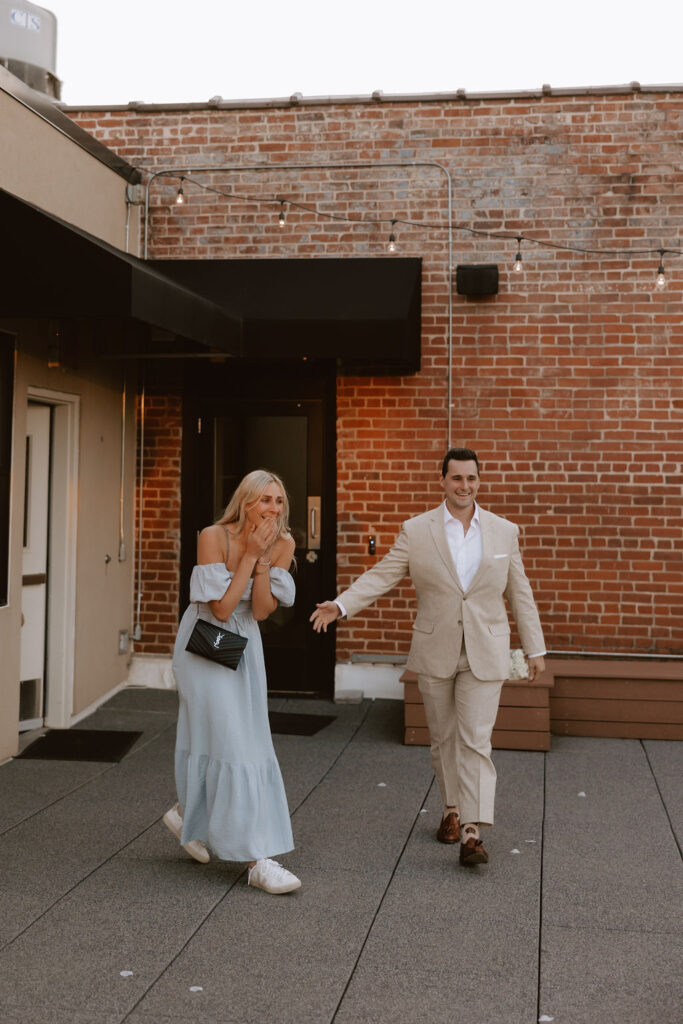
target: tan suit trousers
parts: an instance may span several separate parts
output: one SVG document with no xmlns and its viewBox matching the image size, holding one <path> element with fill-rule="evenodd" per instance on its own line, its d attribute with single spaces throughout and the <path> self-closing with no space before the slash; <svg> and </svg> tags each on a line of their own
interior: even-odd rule
<svg viewBox="0 0 683 1024">
<path fill-rule="evenodd" d="M 459 807 L 461 821 L 493 825 L 496 773 L 491 757 L 491 735 L 497 714 L 503 681 L 481 681 L 471 673 L 464 642 L 455 674 L 450 679 L 418 675 L 418 684 L 424 703 L 431 742 L 431 756 L 444 807 Z"/>
</svg>

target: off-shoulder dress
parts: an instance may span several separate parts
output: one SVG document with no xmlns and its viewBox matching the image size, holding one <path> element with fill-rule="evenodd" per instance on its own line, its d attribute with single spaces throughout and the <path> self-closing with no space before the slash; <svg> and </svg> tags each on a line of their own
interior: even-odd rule
<svg viewBox="0 0 683 1024">
<path fill-rule="evenodd" d="M 284 785 L 272 741 L 268 717 L 266 675 L 260 629 L 252 614 L 251 595 L 252 584 L 250 580 L 234 613 L 226 623 L 213 617 L 208 602 L 222 598 L 234 577 L 222 562 L 194 566 L 190 587 L 190 604 L 181 621 L 175 644 L 173 668 L 180 699 L 175 754 L 175 778 L 183 826 L 181 843 L 200 839 L 219 859 L 246 862 L 274 856 L 290 851 L 294 845 Z M 197 616 L 246 636 L 249 640 L 237 670 L 231 670 L 184 650 Z M 281 568 L 270 568 L 271 592 L 281 605 L 292 606 L 296 589 L 291 573 Z"/>
</svg>

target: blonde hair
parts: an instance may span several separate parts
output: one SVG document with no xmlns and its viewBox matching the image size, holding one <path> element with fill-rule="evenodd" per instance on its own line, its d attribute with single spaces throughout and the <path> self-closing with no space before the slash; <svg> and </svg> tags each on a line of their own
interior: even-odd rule
<svg viewBox="0 0 683 1024">
<path fill-rule="evenodd" d="M 289 499 L 283 482 L 280 477 L 270 471 L 263 469 L 258 469 L 249 473 L 240 481 L 222 515 L 217 521 L 215 525 L 238 524 L 238 533 L 244 528 L 246 521 L 246 513 L 248 508 L 259 500 L 268 486 L 273 482 L 281 489 L 283 496 L 282 512 L 278 522 L 278 537 L 288 537 L 290 533 L 289 526 Z"/>
</svg>

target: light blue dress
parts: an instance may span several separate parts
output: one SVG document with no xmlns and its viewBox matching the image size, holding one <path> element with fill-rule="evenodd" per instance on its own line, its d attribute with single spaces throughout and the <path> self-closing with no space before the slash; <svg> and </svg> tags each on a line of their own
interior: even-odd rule
<svg viewBox="0 0 683 1024">
<path fill-rule="evenodd" d="M 176 787 L 183 821 L 182 843 L 200 839 L 219 859 L 245 862 L 278 855 L 293 849 L 293 837 L 283 781 L 273 746 L 268 717 L 266 674 L 260 630 L 252 614 L 251 597 L 252 584 L 250 580 L 235 611 L 226 624 L 213 617 L 208 602 L 222 598 L 234 577 L 222 562 L 195 566 L 191 577 L 190 604 L 181 621 L 175 643 L 173 667 L 180 699 L 175 758 Z M 231 670 L 184 650 L 198 616 L 248 637 L 248 642 L 237 670 Z M 282 606 L 294 604 L 295 586 L 290 572 L 278 567 L 270 569 L 271 592 Z"/>
</svg>

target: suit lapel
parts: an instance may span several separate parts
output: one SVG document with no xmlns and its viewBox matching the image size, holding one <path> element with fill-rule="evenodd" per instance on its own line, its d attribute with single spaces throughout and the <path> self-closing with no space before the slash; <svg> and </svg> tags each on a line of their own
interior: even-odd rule
<svg viewBox="0 0 683 1024">
<path fill-rule="evenodd" d="M 433 512 L 429 522 L 430 531 L 439 555 L 447 568 L 454 582 L 460 591 L 464 590 L 460 581 L 452 558 L 445 532 L 443 506 L 439 506 Z"/>
</svg>

